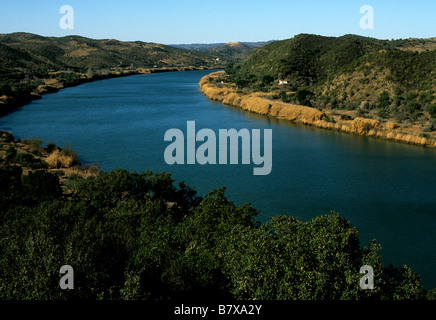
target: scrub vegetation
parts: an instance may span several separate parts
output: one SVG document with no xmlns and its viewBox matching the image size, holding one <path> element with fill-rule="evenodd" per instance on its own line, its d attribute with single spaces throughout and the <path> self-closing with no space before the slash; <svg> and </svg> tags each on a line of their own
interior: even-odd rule
<svg viewBox="0 0 436 320">
<path fill-rule="evenodd" d="M 240 62 L 227 66 L 228 82 L 235 83 L 241 92 L 275 92 L 283 102 L 308 106 L 322 110 L 356 111 L 358 116 L 383 119 L 392 119 L 398 122 L 413 122 L 420 121 L 423 126 L 433 122 L 436 105 L 436 39 L 382 40 L 353 35 L 347 35 L 340 37 L 328 37 L 306 34 L 300 34 L 291 39 L 273 42 L 262 47 Z"/>
<path fill-rule="evenodd" d="M 87 177 L 76 174 L 62 180 L 63 171 L 45 168 L 31 169 L 18 164 L 7 151 L 2 151 L 0 163 L 0 299 L 105 299 L 170 300 L 178 298 L 278 299 L 331 300 L 377 299 L 402 300 L 431 298 L 431 293 L 422 288 L 419 275 L 406 266 L 386 266 L 381 262 L 380 245 L 374 240 L 364 246 L 360 245 L 358 230 L 336 212 L 321 215 L 308 222 L 289 216 L 278 215 L 261 224 L 256 219 L 258 212 L 247 203 L 237 207 L 227 199 L 224 188 L 213 190 L 202 196 L 182 182 L 176 184 L 168 173 L 156 173 L 148 171 L 137 173 L 119 169 L 104 173 L 95 172 Z M 61 265 L 71 265 L 74 270 L 74 290 L 61 290 L 59 286 Z M 374 268 L 374 290 L 360 289 L 360 267 L 368 264 Z M 19 143 L 10 134 L 3 132 L 1 136 L 2 150 Z"/>
</svg>

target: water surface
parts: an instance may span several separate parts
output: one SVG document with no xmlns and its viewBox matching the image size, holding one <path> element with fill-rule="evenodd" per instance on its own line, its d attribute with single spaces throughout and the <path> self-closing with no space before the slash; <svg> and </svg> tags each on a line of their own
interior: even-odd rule
<svg viewBox="0 0 436 320">
<path fill-rule="evenodd" d="M 436 288 L 436 199 L 435 195 L 436 175 L 436 150 L 291 124 L 287 122 L 256 115 L 209 101 L 198 91 L 198 80 L 211 71 L 192 71 L 130 76 L 88 83 L 47 95 L 0 119 L 0 128 L 10 130 L 19 138 L 38 137 L 46 142 L 51 140 L 62 147 L 68 141 L 85 162 L 98 163 L 104 171 L 120 168 L 141 172 L 146 169 L 171 172 L 177 181 L 183 180 L 202 194 L 215 188 L 226 186 L 228 197 L 237 204 L 248 202 L 261 211 L 259 218 L 262 222 L 277 213 L 298 217 L 305 221 L 334 210 L 346 217 L 359 231 L 361 244 L 366 245 L 374 237 L 383 247 L 381 254 L 385 263 L 405 264 L 421 275 L 425 288 Z M 186 121 L 195 120 L 197 130 L 210 127 L 217 135 L 219 129 L 272 129 L 273 135 L 272 173 L 266 176 L 253 176 L 253 165 L 167 165 L 164 160 L 164 150 L 170 143 L 164 141 L 164 133 L 172 127 L 186 132 Z"/>
</svg>

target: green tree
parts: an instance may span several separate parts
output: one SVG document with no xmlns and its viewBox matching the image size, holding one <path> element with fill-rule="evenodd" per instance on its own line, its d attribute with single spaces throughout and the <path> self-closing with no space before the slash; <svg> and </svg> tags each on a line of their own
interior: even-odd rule
<svg viewBox="0 0 436 320">
<path fill-rule="evenodd" d="M 390 97 L 388 92 L 384 91 L 383 91 L 381 95 L 379 96 L 378 100 L 378 104 L 379 108 L 384 109 L 389 107 L 391 103 Z"/>
<path fill-rule="evenodd" d="M 428 107 L 428 111 L 431 117 L 432 118 L 436 118 L 436 104 L 432 104 L 434 105 L 431 105 Z"/>
</svg>

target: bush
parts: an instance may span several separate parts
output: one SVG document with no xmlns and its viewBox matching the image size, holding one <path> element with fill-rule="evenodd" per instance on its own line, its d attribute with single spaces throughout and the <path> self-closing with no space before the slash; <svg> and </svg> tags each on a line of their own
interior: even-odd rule
<svg viewBox="0 0 436 320">
<path fill-rule="evenodd" d="M 71 190 L 71 189 L 75 190 L 76 189 L 78 185 L 83 179 L 81 176 L 76 173 L 73 173 L 66 177 L 65 181 L 64 179 L 64 184 L 66 188 Z"/>
<path fill-rule="evenodd" d="M 42 144 L 42 140 L 38 138 L 32 138 L 34 137 L 27 139 L 23 139 L 22 142 L 30 147 L 31 151 L 39 151 Z"/>
<path fill-rule="evenodd" d="M 352 116 L 344 114 L 342 114 L 340 118 L 342 119 L 340 120 L 353 120 L 354 118 Z"/>
<path fill-rule="evenodd" d="M 58 168 L 62 167 L 64 168 L 68 168 L 74 165 L 75 161 L 74 157 L 67 154 L 62 150 L 55 149 L 48 157 L 47 156 L 46 162 L 50 168 Z"/>
<path fill-rule="evenodd" d="M 34 158 L 31 154 L 25 153 L 19 153 L 14 157 L 13 162 L 17 163 L 24 167 L 28 167 L 32 169 L 39 169 L 46 168 L 47 166 L 45 162 L 40 159 Z"/>
<path fill-rule="evenodd" d="M 48 153 L 52 153 L 55 149 L 56 148 L 56 144 L 54 142 L 50 141 L 48 141 L 47 144 L 46 150 Z"/>
<path fill-rule="evenodd" d="M 413 113 L 419 110 L 420 110 L 421 106 L 415 101 L 408 101 L 406 104 L 406 111 L 410 113 Z"/>
<path fill-rule="evenodd" d="M 97 164 L 83 164 L 80 166 L 80 170 L 83 171 L 93 174 L 99 174 L 103 171 L 100 170 L 100 166 Z"/>
<path fill-rule="evenodd" d="M 59 179 L 56 175 L 43 171 L 32 171 L 27 175 L 22 176 L 22 182 L 24 189 L 24 194 L 31 199 L 38 202 L 42 201 L 45 199 L 52 199 L 58 197 L 63 193 L 60 186 Z"/>
<path fill-rule="evenodd" d="M 0 136 L 2 141 L 7 142 L 12 142 L 14 141 L 14 137 L 11 133 L 6 131 L 1 131 L 0 129 Z"/>
<path fill-rule="evenodd" d="M 196 197 L 196 192 L 182 183 L 175 187 L 170 174 L 146 172 L 140 174 L 117 170 L 83 180 L 77 176 L 69 176 L 72 181 L 79 180 L 75 195 L 70 198 L 62 197 L 57 176 L 41 171 L 32 172 L 21 178 L 21 167 L 2 167 L 0 171 L 0 203 L 5 210 L 0 217 L 0 233 L 5 241 L 0 241 L 0 299 L 120 299 L 173 300 L 177 298 L 201 298 L 206 295 L 245 300 L 262 299 L 320 299 L 420 299 L 425 295 L 418 276 L 408 268 L 385 267 L 378 252 L 381 248 L 374 240 L 366 247 L 360 247 L 357 229 L 337 213 L 321 216 L 306 222 L 287 216 L 272 217 L 263 225 L 255 220 L 258 211 L 247 204 L 236 206 L 224 196 L 225 188 L 211 191 L 203 198 Z M 59 290 L 59 263 L 73 265 L 77 284 L 74 290 Z M 362 265 L 372 265 L 376 282 L 376 290 L 361 290 L 359 286 L 361 275 L 359 270 Z"/>
<path fill-rule="evenodd" d="M 5 159 L 8 161 L 12 161 L 15 157 L 17 154 L 16 148 L 13 146 L 9 146 L 6 150 Z"/>
<path fill-rule="evenodd" d="M 384 108 L 380 110 L 379 109 L 378 116 L 384 119 L 386 119 L 390 117 L 390 114 L 388 110 L 386 109 L 388 108 Z"/>
<path fill-rule="evenodd" d="M 54 144 L 47 147 L 47 149 L 53 149 L 52 153 L 47 157 L 46 162 L 51 168 L 61 168 L 59 167 L 68 168 L 74 165 L 79 163 L 78 157 L 76 152 L 72 149 L 68 141 L 65 145 L 64 149 L 57 148 Z"/>
<path fill-rule="evenodd" d="M 432 104 L 434 105 L 430 105 L 427 110 L 429 113 L 431 117 L 432 118 L 436 118 L 436 104 Z"/>
<path fill-rule="evenodd" d="M 379 108 L 383 109 L 389 107 L 391 102 L 389 94 L 385 91 L 380 95 L 380 96 L 378 100 Z"/>
<path fill-rule="evenodd" d="M 436 124 L 433 123 L 429 123 L 431 124 L 427 125 L 422 128 L 422 132 L 431 132 L 436 130 Z"/>
<path fill-rule="evenodd" d="M 332 116 L 331 118 L 328 116 L 326 116 L 322 119 L 327 122 L 336 123 L 336 122 Z"/>
</svg>

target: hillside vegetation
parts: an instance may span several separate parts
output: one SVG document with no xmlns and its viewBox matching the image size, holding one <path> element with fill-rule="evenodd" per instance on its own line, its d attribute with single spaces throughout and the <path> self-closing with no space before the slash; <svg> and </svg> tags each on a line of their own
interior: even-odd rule
<svg viewBox="0 0 436 320">
<path fill-rule="evenodd" d="M 265 42 L 234 42 L 224 43 L 202 44 L 185 44 L 171 45 L 178 48 L 208 52 L 215 55 L 219 58 L 222 63 L 232 63 L 237 62 L 241 60 L 246 57 L 253 52 L 258 48 L 263 46 L 272 41 Z"/>
<path fill-rule="evenodd" d="M 225 188 L 214 190 L 202 196 L 182 182 L 176 184 L 169 174 L 146 171 L 141 173 L 118 170 L 86 176 L 65 172 L 49 171 L 47 165 L 37 159 L 48 150 L 34 149 L 41 144 L 32 139 L 33 150 L 27 149 L 8 132 L 0 132 L 0 145 L 5 152 L 0 152 L 0 283 L 0 300 L 43 299 L 130 299 L 151 301 L 195 298 L 212 300 L 216 298 L 235 299 L 288 300 L 374 299 L 403 300 L 433 298 L 434 291 L 425 292 L 420 283 L 420 277 L 406 266 L 397 267 L 383 265 L 379 252 L 380 246 L 374 241 L 361 247 L 357 230 L 347 220 L 336 213 L 325 214 L 306 222 L 289 216 L 277 215 L 261 225 L 256 219 L 258 212 L 247 203 L 237 207 L 225 197 Z M 374 290 L 362 290 L 360 286 L 360 268 L 365 264 L 374 267 Z M 69 264 L 74 270 L 74 290 L 60 290 L 60 268 Z"/>
<path fill-rule="evenodd" d="M 43 93 L 57 90 L 64 87 L 78 84 L 82 82 L 108 77 L 158 71 L 187 70 L 198 68 L 213 68 L 222 67 L 217 59 L 219 55 L 208 52 L 187 50 L 165 45 L 138 41 L 134 42 L 124 42 L 112 39 L 96 40 L 79 36 L 47 37 L 26 33 L 14 33 L 10 34 L 0 34 L 0 114 L 7 112 L 14 108 L 39 97 Z"/>
<path fill-rule="evenodd" d="M 344 116 L 358 116 L 383 120 L 388 119 L 405 125 L 417 124 L 424 133 L 436 130 L 434 119 L 436 115 L 436 49 L 436 39 L 381 40 L 353 35 L 347 35 L 340 37 L 326 37 L 314 35 L 302 34 L 290 39 L 273 42 L 258 49 L 240 63 L 227 66 L 228 82 L 233 83 L 243 92 L 275 92 L 276 98 L 286 102 L 308 106 L 324 110 L 343 110 Z M 280 80 L 288 83 L 279 84 Z"/>
</svg>

